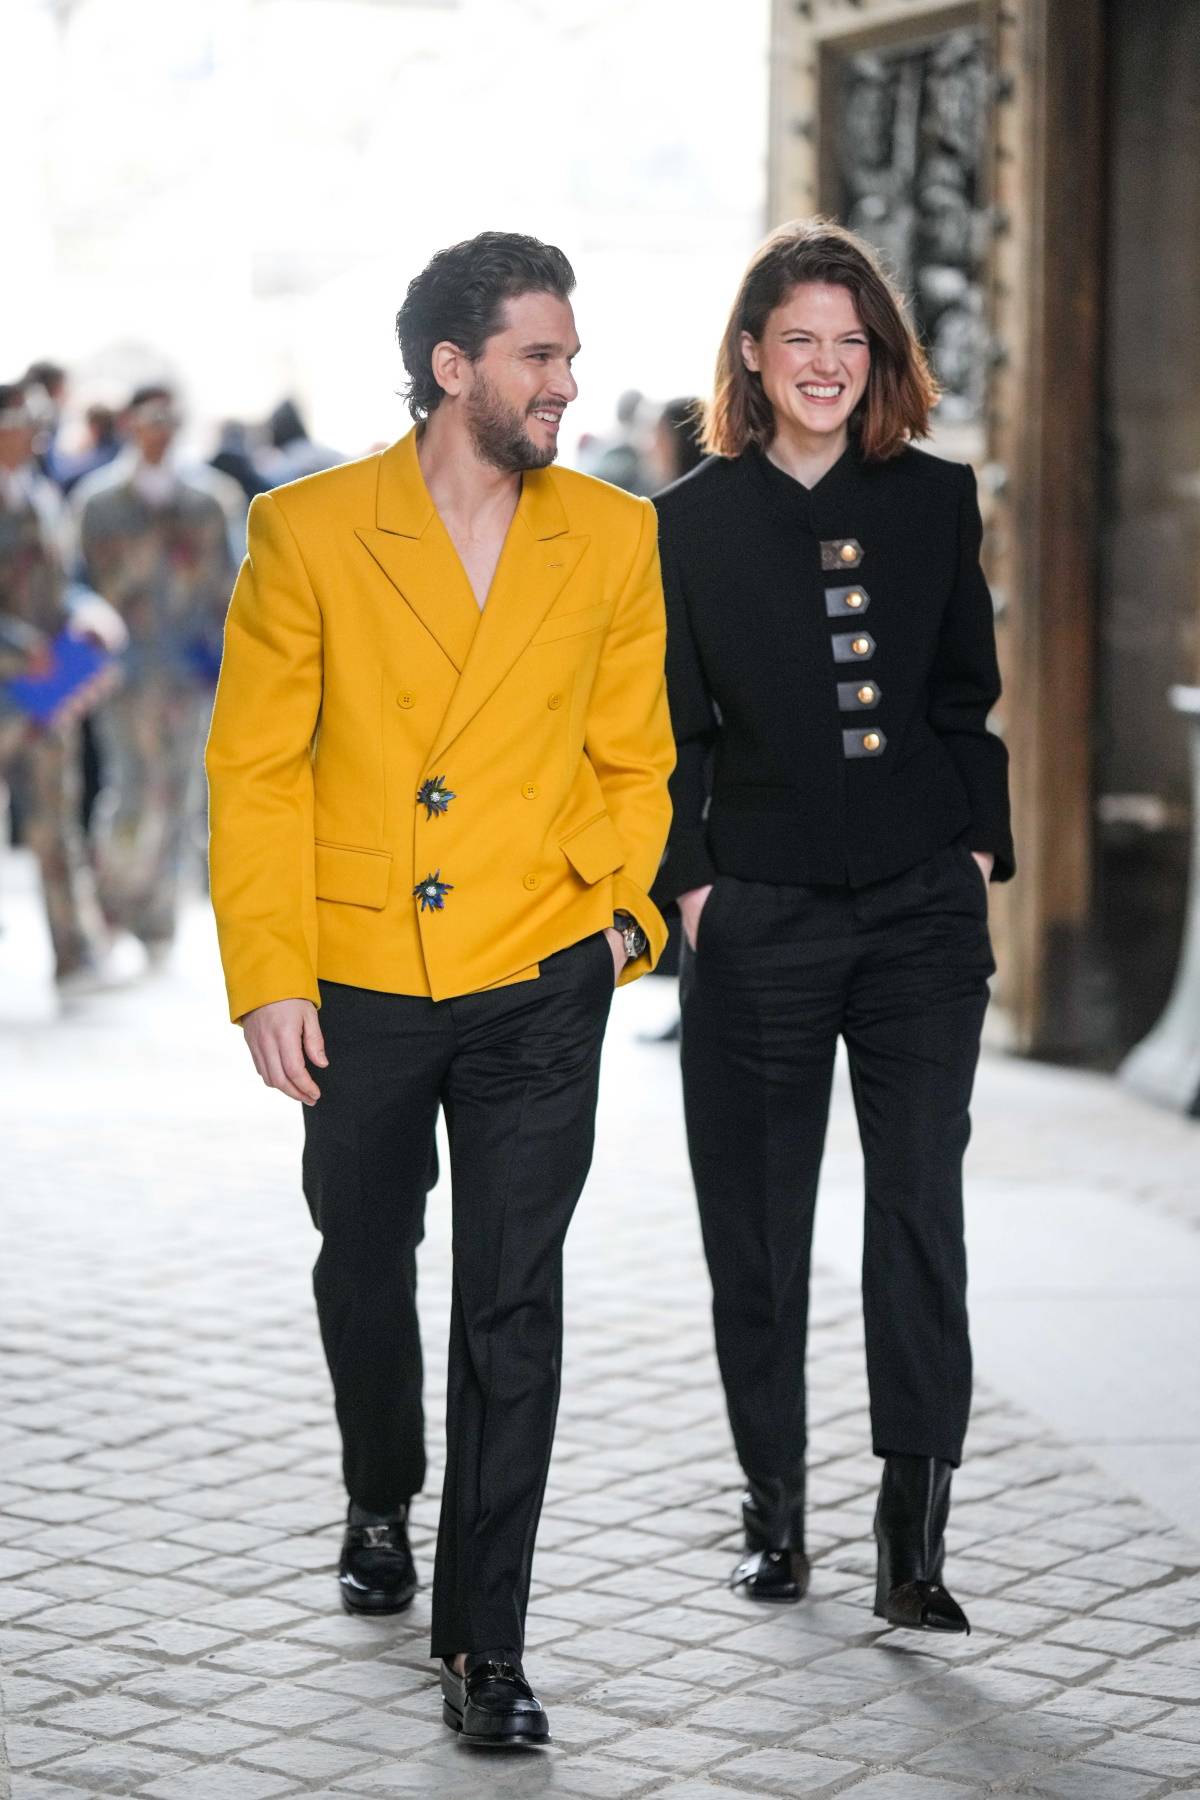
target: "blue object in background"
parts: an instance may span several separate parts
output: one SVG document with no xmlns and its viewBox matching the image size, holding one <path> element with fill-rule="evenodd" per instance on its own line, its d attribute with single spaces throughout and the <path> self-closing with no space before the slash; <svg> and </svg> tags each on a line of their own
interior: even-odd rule
<svg viewBox="0 0 1200 1800">
<path fill-rule="evenodd" d="M 52 664 L 44 674 L 15 677 L 2 684 L 7 700 L 38 723 L 49 723 L 66 702 L 114 661 L 109 653 L 90 642 L 62 631 L 51 644 Z"/>
<path fill-rule="evenodd" d="M 204 686 L 215 687 L 220 671 L 223 645 L 220 639 L 212 640 L 199 635 L 188 640 L 182 647 L 182 660 L 188 674 Z"/>
</svg>

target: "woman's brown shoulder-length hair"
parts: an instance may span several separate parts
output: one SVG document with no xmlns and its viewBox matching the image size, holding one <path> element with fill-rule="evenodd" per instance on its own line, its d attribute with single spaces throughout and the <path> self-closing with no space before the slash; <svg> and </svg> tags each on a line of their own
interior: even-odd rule
<svg viewBox="0 0 1200 1800">
<path fill-rule="evenodd" d="M 705 414 L 704 450 L 727 457 L 739 456 L 751 442 L 765 448 L 775 433 L 774 415 L 758 374 L 746 368 L 742 353 L 742 333 L 760 340 L 769 315 L 799 283 L 842 285 L 850 291 L 870 341 L 871 361 L 866 391 L 850 422 L 864 459 L 883 460 L 896 455 L 912 439 L 929 435 L 929 414 L 939 391 L 898 291 L 884 272 L 874 249 L 862 238 L 829 220 L 819 217 L 781 225 L 756 249 L 742 279 L 719 349 L 713 395 Z"/>
</svg>

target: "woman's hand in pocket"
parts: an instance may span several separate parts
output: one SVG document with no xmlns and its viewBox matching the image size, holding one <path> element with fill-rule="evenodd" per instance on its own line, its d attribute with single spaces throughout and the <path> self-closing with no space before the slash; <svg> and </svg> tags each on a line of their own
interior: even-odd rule
<svg viewBox="0 0 1200 1800">
<path fill-rule="evenodd" d="M 712 890 L 712 883 L 686 892 L 678 896 L 677 901 L 685 937 L 690 949 L 695 951 L 697 933 L 701 914 Z"/>
</svg>

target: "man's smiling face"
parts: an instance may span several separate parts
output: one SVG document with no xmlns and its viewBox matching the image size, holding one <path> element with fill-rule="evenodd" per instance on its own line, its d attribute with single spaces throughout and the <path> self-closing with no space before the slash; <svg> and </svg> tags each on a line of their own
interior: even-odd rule
<svg viewBox="0 0 1200 1800">
<path fill-rule="evenodd" d="M 477 361 L 471 365 L 466 398 L 466 415 L 478 455 L 494 466 L 510 472 L 545 467 L 556 459 L 562 413 L 579 392 L 571 368 L 580 348 L 570 303 L 550 293 L 530 292 L 504 302 L 504 326 L 488 338 Z"/>
</svg>

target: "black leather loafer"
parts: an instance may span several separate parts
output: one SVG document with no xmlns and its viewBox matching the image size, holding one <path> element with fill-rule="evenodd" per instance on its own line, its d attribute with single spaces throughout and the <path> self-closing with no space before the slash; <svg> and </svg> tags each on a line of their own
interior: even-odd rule
<svg viewBox="0 0 1200 1800">
<path fill-rule="evenodd" d="M 942 1583 L 953 1466 L 945 1460 L 909 1455 L 889 1455 L 885 1460 L 875 1521 L 878 1555 L 875 1615 L 897 1628 L 948 1633 L 969 1633 L 971 1627 L 965 1614 Z"/>
<path fill-rule="evenodd" d="M 339 1564 L 338 1583 L 344 1610 L 355 1614 L 383 1615 L 401 1612 L 412 1603 L 418 1583 L 407 1532 L 407 1504 L 390 1515 L 373 1515 L 351 1504 Z"/>
<path fill-rule="evenodd" d="M 440 1668 L 444 1724 L 461 1735 L 464 1743 L 474 1746 L 498 1748 L 549 1744 L 550 1738 L 548 1717 L 525 1679 L 520 1663 L 481 1655 L 468 1656 L 465 1674 L 459 1675 L 445 1659 Z"/>
</svg>

